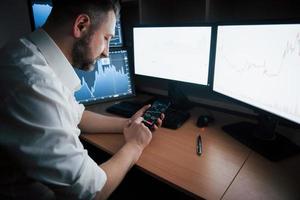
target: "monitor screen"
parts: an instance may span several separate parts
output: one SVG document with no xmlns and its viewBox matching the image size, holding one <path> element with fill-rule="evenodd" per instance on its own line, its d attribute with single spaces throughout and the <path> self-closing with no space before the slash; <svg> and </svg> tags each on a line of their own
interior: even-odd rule
<svg viewBox="0 0 300 200">
<path fill-rule="evenodd" d="M 33 3 L 32 4 L 32 10 L 34 25 L 34 29 L 37 29 L 41 27 L 46 21 L 52 9 L 52 1 L 50 0 L 46 1 L 43 2 L 43 3 L 39 1 L 39 2 L 37 1 Z"/>
<path fill-rule="evenodd" d="M 43 26 L 47 19 L 52 9 L 52 0 L 32 0 L 31 6 L 33 18 L 33 25 L 34 29 L 37 29 Z M 111 39 L 110 43 L 110 47 L 122 47 L 123 45 L 122 35 L 121 24 L 120 19 L 118 18 L 116 23 L 115 32 L 115 36 Z"/>
<path fill-rule="evenodd" d="M 208 85 L 209 62 L 211 37 L 211 27 L 207 26 L 200 26 L 186 27 L 180 26 L 182 27 L 135 27 L 133 31 L 134 37 L 134 56 L 135 74 L 184 82 L 204 85 Z"/>
<path fill-rule="evenodd" d="M 121 24 L 120 19 L 117 19 L 116 23 L 115 32 L 115 36 L 111 38 L 110 45 L 110 47 L 121 47 L 123 46 L 122 33 L 121 28 Z"/>
<path fill-rule="evenodd" d="M 214 91 L 230 97 L 260 109 L 300 124 L 300 94 L 299 90 L 300 80 L 300 24 L 274 24 L 262 25 L 226 25 L 218 26 L 213 88 Z"/>
<path fill-rule="evenodd" d="M 77 74 L 81 81 L 81 88 L 75 94 L 76 100 L 84 104 L 89 103 L 124 97 L 131 96 L 133 95 L 133 86 L 130 75 L 127 52 L 126 50 L 120 50 L 116 51 L 111 51 L 109 57 L 100 59 L 96 62 L 95 69 L 92 71 L 88 72 L 76 69 L 75 70 Z"/>
</svg>

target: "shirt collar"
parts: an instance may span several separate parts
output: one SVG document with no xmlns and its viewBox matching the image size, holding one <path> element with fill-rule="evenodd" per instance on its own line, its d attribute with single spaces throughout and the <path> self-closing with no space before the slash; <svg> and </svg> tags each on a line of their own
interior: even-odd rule
<svg viewBox="0 0 300 200">
<path fill-rule="evenodd" d="M 64 55 L 60 49 L 48 34 L 42 29 L 38 29 L 30 34 L 29 38 L 37 47 L 45 58 L 51 68 L 52 68 L 59 79 L 72 91 L 78 90 L 80 87 L 80 80 L 76 74 L 75 71 L 72 66 Z"/>
</svg>

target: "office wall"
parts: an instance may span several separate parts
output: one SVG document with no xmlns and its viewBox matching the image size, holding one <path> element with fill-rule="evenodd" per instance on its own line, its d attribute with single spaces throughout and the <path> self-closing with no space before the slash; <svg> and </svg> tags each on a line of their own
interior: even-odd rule
<svg viewBox="0 0 300 200">
<path fill-rule="evenodd" d="M 247 20 L 258 20 L 279 19 L 283 19 L 300 18 L 299 8 L 300 10 L 300 2 L 297 0 L 253 0 L 249 1 L 233 0 L 207 0 L 210 1 L 208 17 L 210 21 Z"/>
<path fill-rule="evenodd" d="M 0 47 L 4 45 L 8 40 L 12 40 L 18 38 L 23 35 L 30 32 L 31 30 L 27 0 L 1 0 L 0 3 L 0 28 L 1 26 L 0 33 Z"/>
</svg>

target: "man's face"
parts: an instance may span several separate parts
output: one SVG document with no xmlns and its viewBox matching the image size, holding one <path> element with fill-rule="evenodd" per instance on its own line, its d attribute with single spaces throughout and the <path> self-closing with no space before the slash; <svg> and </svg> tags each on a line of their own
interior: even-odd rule
<svg viewBox="0 0 300 200">
<path fill-rule="evenodd" d="M 109 45 L 110 39 L 114 36 L 115 32 L 116 17 L 113 11 L 110 11 L 107 15 L 106 19 L 96 30 L 92 31 L 90 29 L 77 41 L 74 44 L 72 51 L 73 66 L 86 71 L 92 71 L 97 59 L 104 57 L 109 57 Z"/>
</svg>

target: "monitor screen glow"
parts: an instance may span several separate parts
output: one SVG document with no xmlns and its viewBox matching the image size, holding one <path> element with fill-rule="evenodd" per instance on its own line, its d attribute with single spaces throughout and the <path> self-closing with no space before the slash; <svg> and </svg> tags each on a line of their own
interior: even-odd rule
<svg viewBox="0 0 300 200">
<path fill-rule="evenodd" d="M 211 37 L 211 27 L 134 27 L 134 52 L 135 74 L 159 78 L 204 85 L 208 84 L 209 61 Z"/>
<path fill-rule="evenodd" d="M 50 2 L 42 4 L 33 4 L 32 6 L 32 10 L 34 21 L 34 25 L 35 29 L 37 29 L 41 27 L 46 21 L 52 9 L 52 5 L 51 7 Z"/>
<path fill-rule="evenodd" d="M 90 72 L 79 70 L 75 68 L 75 71 L 81 81 L 81 87 L 75 94 L 76 100 L 82 103 L 87 104 L 100 101 L 105 101 L 134 95 L 134 90 L 131 78 L 129 67 L 127 51 L 125 50 L 117 50 L 110 52 L 109 58 L 105 58 L 99 59 L 96 63 L 94 71 L 88 71 Z"/>
<path fill-rule="evenodd" d="M 299 90 L 300 80 L 300 24 L 270 24 L 268 25 L 224 25 L 218 27 L 215 65 L 214 74 L 213 90 L 220 93 L 276 115 L 300 124 L 300 94 Z"/>
</svg>

